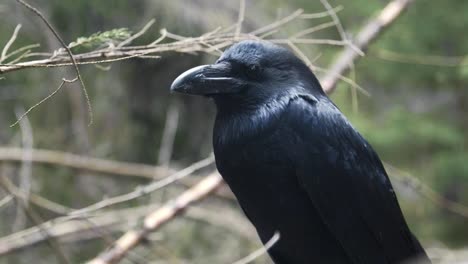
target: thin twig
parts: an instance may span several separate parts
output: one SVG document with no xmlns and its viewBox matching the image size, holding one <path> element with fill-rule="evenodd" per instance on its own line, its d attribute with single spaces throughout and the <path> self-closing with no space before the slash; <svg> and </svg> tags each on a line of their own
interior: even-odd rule
<svg viewBox="0 0 468 264">
<path fill-rule="evenodd" d="M 78 66 L 77 67 L 76 61 L 71 50 L 65 42 L 58 33 L 39 10 L 27 3 L 23 0 L 15 0 L 37 15 L 45 24 L 61 44 L 68 54 L 74 66 L 77 77 L 80 82 L 81 87 L 85 97 L 88 108 L 89 121 L 88 125 L 91 125 L 93 122 L 93 114 L 89 96 Z"/>
<path fill-rule="evenodd" d="M 181 212 L 191 204 L 204 198 L 210 194 L 220 186 L 223 181 L 219 174 L 214 173 L 201 180 L 197 185 L 186 191 L 176 198 L 170 201 L 156 211 L 152 212 L 145 217 L 143 227 L 139 229 L 130 230 L 118 239 L 112 247 L 99 255 L 87 264 L 107 264 L 116 263 L 122 259 L 130 250 L 138 245 L 149 233 L 154 231 L 169 221 L 174 217 Z"/>
<path fill-rule="evenodd" d="M 174 142 L 177 131 L 179 119 L 179 104 L 175 101 L 169 105 L 166 115 L 166 120 L 164 128 L 158 155 L 158 166 L 168 167 L 171 159 Z"/>
<path fill-rule="evenodd" d="M 85 171 L 91 171 L 97 173 L 101 173 L 115 175 L 120 175 L 132 177 L 138 177 L 144 179 L 160 179 L 167 175 L 173 174 L 177 171 L 173 169 L 136 163 L 125 162 L 105 159 L 96 158 L 59 151 L 40 149 L 32 149 L 31 162 L 49 164 L 56 166 L 62 166 Z M 0 161 L 4 162 L 7 161 L 21 162 L 24 155 L 24 151 L 22 148 L 8 147 L 0 147 Z"/>
<path fill-rule="evenodd" d="M 31 158 L 33 145 L 33 134 L 31 126 L 28 118 L 23 118 L 21 122 L 19 122 L 21 134 L 22 142 L 22 148 L 24 149 L 19 176 L 19 188 L 22 192 L 24 197 L 24 206 L 27 207 L 29 206 L 29 201 L 31 188 L 32 166 Z M 26 220 L 23 208 L 17 207 L 15 221 L 13 225 L 13 230 L 15 231 L 20 230 L 24 228 L 26 224 Z M 16 114 L 19 118 L 20 112 L 17 109 Z M 22 111 L 24 112 L 24 108 Z"/>
<path fill-rule="evenodd" d="M 280 237 L 280 234 L 277 230 L 268 242 L 262 247 L 253 252 L 247 256 L 233 263 L 234 264 L 247 264 L 253 261 L 264 254 L 279 241 Z"/>
<path fill-rule="evenodd" d="M 339 18 L 334 10 L 327 0 L 320 0 L 320 1 L 325 8 L 334 22 L 341 38 L 343 42 L 344 42 L 352 49 L 358 54 L 361 56 L 364 56 L 364 53 L 350 41 L 348 39 L 345 31 L 344 28 L 341 23 Z"/>
<path fill-rule="evenodd" d="M 7 195 L 0 200 L 0 208 L 1 208 L 10 202 L 13 198 L 14 197 L 10 194 Z"/>
<path fill-rule="evenodd" d="M 312 65 L 312 70 L 319 72 L 326 73 L 325 78 L 333 74 L 333 77 L 336 82 L 341 81 L 342 81 L 350 85 L 352 88 L 356 88 L 358 90 L 363 94 L 369 97 L 371 95 L 368 91 L 358 84 L 351 79 L 341 74 L 337 73 L 331 73 L 330 70 L 314 65 Z M 331 92 L 328 92 L 325 88 L 325 83 L 326 83 L 324 78 L 320 78 L 321 83 L 324 90 L 327 94 L 331 94 Z"/>
<path fill-rule="evenodd" d="M 324 39 L 302 39 L 294 38 L 296 39 L 290 38 L 292 39 L 274 39 L 268 40 L 271 42 L 281 44 L 286 44 L 290 41 L 296 44 L 309 44 L 320 45 L 318 44 L 326 45 L 330 45 L 343 46 L 347 45 L 346 42 L 340 41 L 342 40 Z"/>
<path fill-rule="evenodd" d="M 313 19 L 322 18 L 330 16 L 328 9 L 327 11 L 315 13 L 309 14 L 303 14 L 298 18 L 305 19 Z M 331 10 L 336 13 L 337 13 L 343 10 L 343 7 L 344 6 L 340 5 L 335 7 Z"/>
<path fill-rule="evenodd" d="M 22 26 L 21 24 L 18 24 L 15 28 L 13 33 L 11 37 L 4 47 L 0 56 L 0 62 L 3 62 L 6 58 L 8 50 L 12 44 L 13 44 L 17 37 L 18 33 Z"/>
<path fill-rule="evenodd" d="M 129 44 L 133 41 L 146 33 L 151 26 L 155 23 L 155 19 L 151 19 L 140 31 L 133 35 L 129 38 L 121 42 L 116 46 L 118 47 L 122 47 Z"/>
<path fill-rule="evenodd" d="M 303 10 L 301 9 L 299 9 L 297 10 L 291 14 L 271 24 L 260 28 L 249 33 L 251 35 L 256 35 L 263 34 L 267 32 L 275 29 L 288 23 L 292 21 L 296 18 L 300 16 L 303 12 Z"/>
<path fill-rule="evenodd" d="M 16 58 L 8 63 L 10 64 L 14 64 L 20 61 L 24 58 L 28 56 L 29 53 L 30 55 L 31 51 L 32 50 L 27 50 L 24 52 Z"/>
<path fill-rule="evenodd" d="M 242 29 L 242 24 L 244 20 L 245 12 L 246 5 L 245 0 L 239 0 L 239 10 L 238 19 L 236 25 L 235 38 L 239 37 L 240 34 Z"/>
<path fill-rule="evenodd" d="M 72 66 L 84 64 L 88 64 L 112 62 L 119 60 L 129 59 L 133 57 L 137 57 L 150 56 L 164 52 L 171 51 L 190 53 L 202 52 L 211 53 L 216 50 L 219 53 L 221 49 L 237 41 L 248 39 L 259 39 L 259 35 L 263 38 L 276 32 L 279 28 L 296 19 L 302 14 L 302 10 L 298 10 L 292 14 L 270 24 L 260 28 L 250 33 L 241 33 L 237 36 L 235 32 L 237 24 L 223 29 L 218 28 L 199 37 L 192 37 L 188 38 L 171 33 L 164 29 L 161 30 L 161 35 L 158 39 L 147 45 L 134 46 L 108 47 L 73 55 L 75 64 L 62 48 L 52 53 L 53 57 L 48 53 L 32 53 L 36 56 L 46 56 L 48 58 L 19 62 L 12 64 L 0 64 L 0 74 L 29 68 L 42 67 L 53 67 Z M 169 36 L 177 41 L 162 44 L 160 42 Z M 133 40 L 138 33 L 128 38 Z M 320 40 L 316 43 L 323 42 L 325 42 Z M 127 43 L 127 39 L 122 42 Z M 32 54 L 27 54 L 24 56 L 29 56 Z M 315 44 L 311 42 L 307 44 Z"/>
<path fill-rule="evenodd" d="M 74 216 L 78 216 L 107 207 L 132 200 L 151 193 L 185 177 L 200 169 L 201 169 L 210 165 L 214 162 L 214 156 L 210 155 L 209 157 L 197 162 L 182 170 L 181 170 L 174 174 L 162 179 L 158 181 L 153 182 L 145 186 L 141 187 L 137 187 L 134 191 L 121 195 L 116 196 L 102 200 L 96 203 L 81 209 L 74 211 L 69 215 Z"/>
<path fill-rule="evenodd" d="M 31 107 L 18 118 L 14 123 L 9 126 L 12 127 L 13 127 L 19 123 L 22 119 L 28 115 L 28 113 L 32 111 L 32 110 L 40 105 L 52 97 L 59 92 L 65 83 L 71 83 L 76 81 L 78 79 L 76 78 L 72 80 L 62 79 L 62 83 L 59 85 L 57 89 L 48 95 L 40 101 Z"/>
<path fill-rule="evenodd" d="M 412 0 L 393 0 L 385 6 L 374 19 L 370 20 L 366 25 L 364 25 L 357 35 L 356 39 L 354 44 L 361 50 L 365 50 L 383 31 L 386 28 L 401 15 L 404 10 L 408 7 Z M 330 93 L 335 89 L 339 80 L 336 76 L 343 76 L 349 71 L 351 62 L 355 61 L 359 55 L 358 55 L 354 49 L 348 46 L 341 53 L 329 69 L 326 75 L 322 78 L 321 83 L 325 92 Z"/>
<path fill-rule="evenodd" d="M 441 207 L 466 218 L 468 218 L 468 206 L 448 199 L 435 191 L 431 188 L 423 183 L 419 179 L 407 172 L 399 169 L 385 162 L 385 166 L 393 177 L 403 183 L 413 188 L 416 192 L 421 194 Z"/>
<path fill-rule="evenodd" d="M 40 47 L 40 44 L 31 44 L 20 48 L 11 52 L 5 56 L 4 60 L 6 60 L 11 57 L 21 52 L 30 50 L 34 48 Z M 30 53 L 25 55 L 24 54 L 23 58 L 33 56 L 42 53 Z M 16 62 L 9 62 L 6 64 L 0 64 L 1 65 L 5 66 L 8 65 L 12 65 L 10 64 L 15 63 L 19 60 L 15 59 Z M 51 54 L 47 54 L 48 57 Z M 0 63 L 2 62 L 1 60 Z M 43 53 L 42 55 L 44 55 Z M 0 72 L 1 74 L 1 70 Z"/>
<path fill-rule="evenodd" d="M 380 59 L 395 62 L 409 64 L 414 64 L 434 66 L 449 67 L 459 67 L 468 66 L 468 61 L 465 60 L 468 58 L 468 55 L 458 56 L 447 56 L 425 55 L 405 54 L 383 49 L 379 49 L 379 50 L 371 52 L 369 56 L 374 56 Z"/>
<path fill-rule="evenodd" d="M 322 30 L 327 28 L 332 27 L 336 25 L 334 21 L 325 23 L 306 29 L 295 34 L 290 37 L 292 39 L 296 39 L 312 33 Z"/>
<path fill-rule="evenodd" d="M 131 177 L 137 177 L 148 180 L 149 179 L 154 180 L 161 179 L 170 175 L 177 173 L 175 169 L 168 167 L 147 165 L 145 164 L 125 162 L 105 159 L 95 158 L 87 156 L 78 155 L 67 152 L 39 149 L 32 149 L 31 162 L 49 164 L 56 166 L 63 166 L 83 171 L 90 171 L 95 173 L 94 175 L 104 174 Z M 20 148 L 10 147 L 0 147 L 0 161 L 21 162 L 24 150 Z M 224 199 L 233 200 L 233 194 L 226 188 L 220 188 L 216 193 L 217 196 Z M 178 181 L 183 187 L 191 187 L 196 183 L 195 179 L 189 178 L 183 178 Z"/>
<path fill-rule="evenodd" d="M 45 198 L 34 193 L 26 193 L 21 189 L 16 186 L 12 183 L 10 185 L 9 183 L 9 188 L 18 196 L 22 197 L 22 199 L 44 209 L 59 215 L 66 215 L 76 210 L 77 209 L 70 208 L 52 201 Z"/>
</svg>

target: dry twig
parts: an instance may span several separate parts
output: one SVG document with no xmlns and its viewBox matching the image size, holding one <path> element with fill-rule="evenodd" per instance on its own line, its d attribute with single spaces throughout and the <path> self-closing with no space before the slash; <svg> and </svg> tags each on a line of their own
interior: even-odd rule
<svg viewBox="0 0 468 264">
<path fill-rule="evenodd" d="M 15 0 L 24 6 L 38 16 L 45 24 L 61 44 L 66 51 L 73 65 L 79 81 L 82 88 L 83 93 L 85 97 L 88 108 L 89 120 L 89 124 L 92 124 L 93 120 L 93 114 L 91 105 L 88 93 L 80 72 L 80 71 L 72 52 L 65 42 L 60 36 L 50 23 L 40 11 L 34 7 L 22 0 Z M 1 69 L 0 72 L 1 74 Z"/>
<path fill-rule="evenodd" d="M 114 175 L 132 177 L 138 177 L 144 179 L 159 180 L 169 175 L 175 174 L 178 170 L 164 166 L 154 166 L 143 164 L 117 161 L 113 160 L 94 158 L 87 156 L 83 156 L 66 152 L 40 149 L 31 149 L 32 153 L 30 157 L 32 162 L 63 166 L 84 171 L 90 171 L 110 175 Z M 24 150 L 20 148 L 10 147 L 0 147 L 0 161 L 21 162 L 24 155 Z M 231 192 L 225 188 L 221 188 L 216 191 L 216 195 L 223 198 L 232 200 L 233 196 Z M 178 182 L 186 187 L 190 187 L 197 183 L 191 178 L 181 178 Z"/>
<path fill-rule="evenodd" d="M 253 261 L 259 257 L 264 254 L 273 246 L 277 243 L 280 238 L 280 234 L 279 232 L 275 232 L 271 239 L 262 247 L 259 249 L 253 252 L 247 256 L 233 263 L 234 264 L 247 264 Z"/>
<path fill-rule="evenodd" d="M 27 207 L 29 206 L 29 196 L 31 189 L 31 183 L 32 165 L 30 160 L 31 154 L 31 150 L 33 146 L 33 134 L 29 119 L 25 118 L 20 122 L 20 126 L 22 142 L 22 146 L 24 150 L 20 169 L 19 178 L 19 187 L 24 194 L 24 206 Z M 15 220 L 13 226 L 13 230 L 16 231 L 22 229 L 26 226 L 26 220 L 23 208 L 18 206 L 16 211 L 16 215 Z M 17 116 L 20 115 L 18 110 L 17 112 Z"/>
<path fill-rule="evenodd" d="M 0 256 L 5 255 L 43 242 L 49 238 L 40 229 L 46 230 L 48 235 L 56 239 L 61 243 L 74 242 L 98 238 L 105 234 L 110 234 L 124 231 L 134 227 L 150 211 L 157 210 L 162 205 L 153 203 L 149 206 L 146 205 L 142 206 L 101 212 L 97 214 L 73 219 L 56 219 L 44 222 L 39 226 L 34 226 L 24 230 L 0 238 Z M 250 240 L 254 240 L 258 238 L 250 226 L 244 224 L 245 219 L 240 213 L 230 209 L 216 208 L 216 210 L 212 210 L 197 206 L 190 206 L 183 215 L 190 220 L 206 223 L 211 226 L 218 227 L 242 236 Z M 220 212 L 225 217 L 219 218 Z"/>
<path fill-rule="evenodd" d="M 18 24 L 15 29 L 11 37 L 4 47 L 0 56 L 0 63 L 4 61 L 7 57 L 7 53 L 9 49 L 16 39 L 18 34 L 18 33 L 22 26 L 21 24 Z"/>
<path fill-rule="evenodd" d="M 30 159 L 31 162 L 63 166 L 75 169 L 100 173 L 133 177 L 138 177 L 148 179 L 160 179 L 167 175 L 175 173 L 175 170 L 158 166 L 153 166 L 142 164 L 116 161 L 112 160 L 102 159 L 78 155 L 66 152 L 38 149 L 32 149 Z M 21 148 L 9 147 L 0 147 L 0 161 L 4 161 L 21 162 L 24 155 L 25 150 Z"/>
<path fill-rule="evenodd" d="M 174 144 L 175 136 L 177 131 L 179 119 L 179 105 L 177 100 L 169 105 L 166 115 L 166 120 L 164 128 L 159 151 L 158 156 L 158 166 L 168 167 L 171 159 Z"/>
<path fill-rule="evenodd" d="M 392 0 L 377 16 L 377 17 L 368 22 L 358 33 L 354 45 L 359 49 L 364 50 L 369 46 L 371 42 L 381 35 L 384 29 L 388 27 L 393 21 L 401 15 L 404 10 L 408 7 L 412 0 Z M 323 89 L 328 93 L 333 92 L 339 80 L 337 77 L 344 75 L 349 71 L 351 63 L 355 62 L 359 55 L 353 48 L 348 46 L 344 49 L 336 60 L 329 69 L 326 75 L 321 80 Z"/>
<path fill-rule="evenodd" d="M 162 188 L 191 174 L 198 170 L 206 167 L 210 165 L 214 162 L 214 156 L 210 154 L 210 157 L 194 163 L 186 168 L 175 173 L 158 181 L 153 182 L 145 186 L 141 187 L 137 187 L 134 191 L 124 194 L 109 198 L 104 199 L 99 202 L 78 210 L 73 211 L 70 215 L 73 216 L 78 216 L 114 205 L 132 200 L 151 193 Z"/>
<path fill-rule="evenodd" d="M 146 216 L 144 220 L 144 226 L 140 229 L 130 230 L 117 240 L 112 247 L 98 256 L 94 259 L 88 262 L 88 264 L 101 264 L 116 263 L 122 259 L 128 252 L 130 250 L 139 244 L 149 233 L 154 231 L 167 222 L 191 204 L 198 201 L 212 193 L 215 189 L 221 185 L 223 181 L 219 174 L 213 173 L 205 178 L 196 185 L 183 193 L 183 194 L 165 204 L 164 206 Z"/>
</svg>

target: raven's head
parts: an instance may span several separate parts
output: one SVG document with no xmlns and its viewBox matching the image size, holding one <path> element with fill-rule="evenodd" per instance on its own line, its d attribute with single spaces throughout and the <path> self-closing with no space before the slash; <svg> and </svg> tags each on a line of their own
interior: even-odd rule
<svg viewBox="0 0 468 264">
<path fill-rule="evenodd" d="M 322 90 L 316 78 L 307 66 L 289 50 L 265 41 L 255 41 L 250 40 L 237 43 L 226 50 L 214 64 L 195 67 L 181 74 L 171 85 L 171 91 L 189 94 L 200 95 L 211 97 L 218 103 L 239 103 L 252 105 L 269 101 L 280 96 L 294 92 L 308 92 L 323 94 Z"/>
</svg>

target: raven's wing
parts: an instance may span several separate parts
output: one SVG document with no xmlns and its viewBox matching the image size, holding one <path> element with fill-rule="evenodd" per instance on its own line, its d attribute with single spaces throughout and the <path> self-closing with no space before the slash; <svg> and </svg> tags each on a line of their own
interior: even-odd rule
<svg viewBox="0 0 468 264">
<path fill-rule="evenodd" d="M 329 101 L 324 99 L 318 100 L 306 94 L 291 101 L 286 112 L 286 122 L 293 131 L 296 144 L 296 174 L 301 185 L 307 193 L 323 221 L 327 225 L 350 259 L 355 263 L 397 263 L 405 259 L 425 253 L 414 238 L 408 228 L 402 214 L 393 189 L 380 160 L 372 148 L 350 124 L 337 108 Z"/>
</svg>

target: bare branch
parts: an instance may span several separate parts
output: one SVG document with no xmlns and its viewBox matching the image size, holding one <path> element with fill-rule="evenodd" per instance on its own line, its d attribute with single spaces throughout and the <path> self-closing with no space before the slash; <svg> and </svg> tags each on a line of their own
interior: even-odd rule
<svg viewBox="0 0 468 264">
<path fill-rule="evenodd" d="M 322 18 L 330 16 L 330 10 L 328 10 L 326 11 L 317 13 L 309 14 L 304 14 L 300 15 L 300 18 L 303 19 L 313 19 Z M 343 10 L 343 6 L 341 5 L 338 6 L 331 9 L 334 13 L 337 13 Z"/>
<path fill-rule="evenodd" d="M 283 18 L 277 21 L 266 26 L 260 28 L 249 33 L 251 35 L 256 35 L 265 34 L 265 33 L 276 29 L 292 21 L 298 17 L 302 14 L 303 14 L 303 10 L 302 9 L 298 9 L 290 15 Z"/>
<path fill-rule="evenodd" d="M 162 205 L 153 203 L 150 206 L 146 205 L 142 206 L 101 212 L 95 215 L 89 215 L 85 217 L 70 219 L 56 219 L 45 222 L 38 226 L 34 226 L 7 236 L 0 238 L 0 256 L 41 243 L 48 239 L 41 230 L 41 228 L 47 230 L 48 235 L 56 239 L 61 243 L 66 243 L 98 238 L 102 236 L 130 229 L 146 215 L 151 211 L 157 210 Z M 184 212 L 184 216 L 191 220 L 207 223 L 211 226 L 215 226 L 240 235 L 250 240 L 255 240 L 257 237 L 250 226 L 244 224 L 245 219 L 240 213 L 233 210 L 224 208 L 208 209 L 198 206 L 191 206 Z M 220 213 L 226 217 L 219 218 Z"/>
<path fill-rule="evenodd" d="M 351 42 L 349 41 L 342 25 L 337 15 L 332 7 L 328 2 L 327 0 L 320 0 L 322 4 L 327 10 L 327 11 L 334 22 L 342 40 L 345 43 L 357 53 L 362 56 L 364 56 L 364 53 Z"/>
<path fill-rule="evenodd" d="M 9 126 L 12 127 L 13 127 L 19 123 L 23 118 L 27 116 L 27 114 L 40 105 L 52 97 L 59 92 L 65 83 L 71 83 L 76 81 L 78 79 L 76 78 L 72 80 L 70 80 L 62 79 L 62 83 L 58 86 L 58 88 L 44 98 L 42 100 L 35 104 L 31 107 L 25 112 L 21 115 L 19 117 L 14 123 Z"/>
<path fill-rule="evenodd" d="M 140 31 L 135 34 L 131 36 L 127 39 L 118 44 L 117 47 L 122 47 L 129 44 L 134 40 L 145 34 L 150 27 L 155 23 L 155 19 L 151 19 Z"/>
<path fill-rule="evenodd" d="M 236 28 L 235 35 L 237 37 L 240 35 L 242 27 L 243 19 L 244 21 L 245 11 L 246 5 L 245 0 L 239 0 L 239 10 L 238 19 L 236 24 Z"/>
<path fill-rule="evenodd" d="M 83 93 L 85 97 L 88 108 L 89 120 L 89 125 L 93 124 L 93 114 L 91 105 L 88 93 L 80 72 L 79 68 L 76 63 L 76 61 L 73 54 L 68 46 L 58 33 L 39 10 L 22 0 L 15 0 L 37 15 L 46 25 L 61 44 L 68 54 L 69 57 L 74 66 L 77 77 L 80 82 L 82 89 Z"/>
<path fill-rule="evenodd" d="M 69 208 L 57 203 L 47 199 L 34 193 L 27 193 L 23 190 L 19 188 L 12 183 L 9 183 L 9 187 L 10 191 L 16 195 L 17 197 L 21 197 L 22 200 L 35 204 L 37 206 L 54 213 L 61 215 L 65 215 L 75 210 L 76 209 Z"/>
<path fill-rule="evenodd" d="M 306 29 L 295 34 L 290 37 L 292 39 L 296 39 L 312 33 L 328 28 L 336 25 L 335 22 L 332 21 L 332 22 L 323 23 L 313 27 Z"/>
<path fill-rule="evenodd" d="M 18 49 L 13 51 L 5 56 L 4 60 L 6 60 L 11 57 L 22 52 L 26 51 L 31 50 L 34 48 L 40 47 L 40 44 L 31 44 L 22 47 Z M 23 58 L 26 57 L 38 55 L 43 55 L 45 54 L 37 53 L 29 53 L 25 55 L 24 54 Z M 17 58 L 16 58 L 11 62 L 10 62 L 7 64 L 0 64 L 1 65 L 8 65 L 13 64 L 17 62 L 19 57 Z M 51 54 L 46 54 L 49 55 Z M 1 60 L 0 63 L 2 62 Z M 0 72 L 1 74 L 1 70 Z"/>
<path fill-rule="evenodd" d="M 263 38 L 272 34 L 286 24 L 298 18 L 304 11 L 298 10 L 291 14 L 277 21 L 246 34 L 241 33 L 238 26 L 242 19 L 232 26 L 224 29 L 218 28 L 211 32 L 206 33 L 198 37 L 187 37 L 179 36 L 169 32 L 165 29 L 161 30 L 161 37 L 147 45 L 137 46 L 125 46 L 146 31 L 152 23 L 147 24 L 141 31 L 131 36 L 116 46 L 112 46 L 78 54 L 73 54 L 72 58 L 61 50 L 55 51 L 52 56 L 46 53 L 34 53 L 35 56 L 39 55 L 47 57 L 42 59 L 5 64 L 0 64 L 0 74 L 29 68 L 44 67 L 53 67 L 74 66 L 82 64 L 86 64 L 103 63 L 139 57 L 156 55 L 164 52 L 171 51 L 190 53 L 202 52 L 211 53 L 219 50 L 237 41 L 248 39 L 254 39 Z M 170 37 L 176 41 L 163 44 L 159 43 L 167 37 Z M 240 18 L 244 15 L 240 12 Z M 311 41 L 309 44 L 316 44 Z M 28 53 L 26 57 L 31 56 Z"/>
<path fill-rule="evenodd" d="M 209 157 L 200 161 L 194 163 L 186 168 L 175 173 L 158 181 L 153 182 L 145 186 L 141 187 L 137 187 L 134 191 L 124 194 L 102 200 L 97 203 L 91 205 L 81 209 L 74 211 L 69 215 L 74 216 L 78 216 L 107 207 L 132 200 L 151 193 L 185 177 L 200 169 L 201 169 L 210 165 L 214 162 L 214 156 L 210 155 Z"/>
<path fill-rule="evenodd" d="M 365 50 L 370 44 L 374 40 L 379 36 L 380 36 L 384 29 L 388 27 L 393 21 L 401 15 L 404 10 L 408 7 L 412 0 L 393 0 L 373 19 L 369 22 L 360 30 L 354 43 L 354 45 L 361 50 Z M 336 77 L 344 75 L 349 71 L 351 63 L 356 61 L 359 55 L 352 47 L 346 47 L 341 53 L 334 63 L 333 63 L 328 72 L 321 81 L 324 92 L 331 93 L 335 89 L 339 79 Z"/>
<path fill-rule="evenodd" d="M 10 194 L 9 194 L 5 196 L 0 200 L 0 208 L 1 208 L 10 202 L 13 198 L 14 197 Z"/>
<path fill-rule="evenodd" d="M 468 206 L 448 199 L 441 195 L 409 173 L 399 169 L 385 162 L 385 166 L 387 170 L 388 170 L 392 177 L 405 184 L 409 186 L 417 192 L 436 204 L 452 212 L 464 217 L 468 218 Z"/>
<path fill-rule="evenodd" d="M 117 240 L 111 248 L 97 256 L 96 258 L 88 262 L 88 264 L 97 264 L 116 263 L 122 259 L 130 250 L 138 245 L 149 233 L 154 231 L 170 220 L 185 209 L 187 206 L 204 198 L 213 192 L 218 187 L 223 183 L 222 179 L 219 174 L 213 173 L 205 178 L 196 185 L 182 194 L 178 197 L 170 201 L 159 209 L 149 214 L 145 217 L 143 227 L 140 229 L 135 229 L 127 232 Z"/>
<path fill-rule="evenodd" d="M 426 55 L 404 54 L 388 50 L 382 49 L 376 50 L 378 51 L 371 52 L 370 56 L 374 56 L 380 59 L 395 62 L 409 64 L 414 64 L 435 66 L 448 67 L 459 67 L 468 66 L 468 61 L 465 59 L 468 58 L 468 54 L 460 56 L 446 56 Z"/>
<path fill-rule="evenodd" d="M 116 175 L 132 177 L 137 177 L 154 180 L 161 179 L 169 175 L 174 175 L 177 171 L 173 168 L 161 166 L 153 166 L 144 164 L 124 162 L 119 161 L 95 158 L 73 154 L 66 152 L 38 149 L 32 149 L 31 161 L 35 163 L 42 163 L 63 166 L 85 171 L 89 171 L 111 175 Z M 0 147 L 0 161 L 22 162 L 22 159 L 24 150 L 20 148 L 8 147 Z M 216 191 L 216 195 L 222 198 L 231 200 L 234 199 L 233 195 L 228 188 L 221 188 Z M 194 179 L 188 178 L 183 178 L 177 181 L 186 187 L 192 187 L 195 183 Z"/>
<path fill-rule="evenodd" d="M 158 157 L 158 165 L 161 166 L 168 167 L 169 163 L 171 159 L 172 153 L 175 137 L 177 131 L 179 118 L 179 105 L 177 100 L 169 105 L 166 115 L 166 120 L 161 141 Z"/>
<path fill-rule="evenodd" d="M 107 174 L 129 176 L 150 179 L 160 179 L 167 175 L 175 173 L 176 171 L 172 169 L 135 163 L 122 162 L 111 160 L 95 158 L 73 154 L 72 153 L 39 149 L 32 149 L 31 162 L 43 163 L 68 167 L 81 170 L 90 171 Z M 21 162 L 24 155 L 24 150 L 20 148 L 6 147 L 0 147 L 0 161 L 10 161 Z"/>
<path fill-rule="evenodd" d="M 22 146 L 24 150 L 19 175 L 19 189 L 21 189 L 24 195 L 24 206 L 27 207 L 29 206 L 29 199 L 31 188 L 31 183 L 32 165 L 30 160 L 31 158 L 31 150 L 33 146 L 33 134 L 31 126 L 28 118 L 24 118 L 20 123 L 21 134 L 22 142 Z M 26 225 L 26 220 L 23 208 L 17 206 L 15 221 L 13 225 L 13 229 L 14 231 L 23 229 Z M 18 109 L 16 115 L 20 116 Z"/>
<path fill-rule="evenodd" d="M 244 258 L 241 259 L 233 263 L 234 264 L 247 264 L 253 261 L 259 257 L 264 254 L 273 246 L 279 241 L 280 237 L 280 233 L 278 231 L 276 232 L 275 232 L 271 239 L 261 248 L 253 252 Z"/>
<path fill-rule="evenodd" d="M 0 56 L 0 63 L 4 61 L 6 59 L 7 53 L 11 45 L 13 44 L 17 37 L 18 33 L 22 26 L 21 24 L 18 24 L 15 29 L 11 37 L 4 47 Z"/>
</svg>

